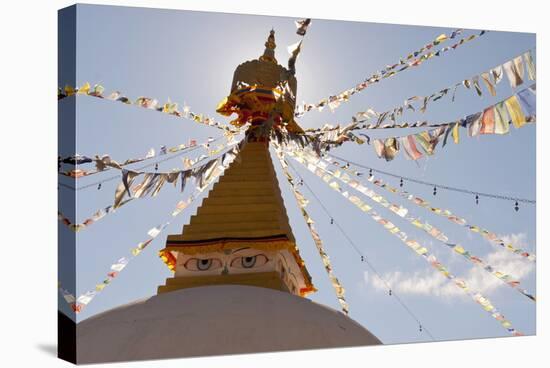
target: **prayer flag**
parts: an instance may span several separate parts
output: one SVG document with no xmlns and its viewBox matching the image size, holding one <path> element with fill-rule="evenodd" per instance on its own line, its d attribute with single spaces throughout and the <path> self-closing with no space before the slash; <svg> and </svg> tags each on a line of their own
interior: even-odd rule
<svg viewBox="0 0 550 368">
<path fill-rule="evenodd" d="M 499 66 L 492 69 L 491 69 L 490 73 L 493 79 L 493 81 L 495 85 L 499 83 L 502 79 L 503 75 L 503 67 L 504 66 L 500 65 Z"/>
<path fill-rule="evenodd" d="M 470 137 L 472 137 L 476 136 L 480 133 L 481 125 L 481 119 L 475 119 L 469 124 L 468 128 L 468 132 Z"/>
<path fill-rule="evenodd" d="M 510 86 L 513 88 L 515 88 L 523 83 L 523 78 L 522 80 L 523 72 L 523 64 L 521 61 L 519 62 L 516 61 L 517 58 L 509 61 L 503 64 L 504 70 L 509 80 Z M 519 58 L 521 59 L 521 55 Z"/>
<path fill-rule="evenodd" d="M 308 19 L 294 21 L 295 22 L 297 29 L 296 33 L 301 36 L 303 36 L 306 34 L 307 30 L 307 29 L 311 23 L 311 19 L 310 18 L 306 18 Z"/>
<path fill-rule="evenodd" d="M 453 138 L 454 143 L 457 144 L 459 143 L 459 125 L 460 125 L 457 121 L 453 126 L 452 132 Z"/>
<path fill-rule="evenodd" d="M 408 158 L 412 160 L 416 160 L 422 157 L 423 155 L 417 148 L 415 142 L 414 136 L 410 135 L 408 136 L 402 137 L 400 138 L 400 142 L 403 147 Z"/>
<path fill-rule="evenodd" d="M 530 89 L 525 89 L 517 93 L 521 107 L 527 117 L 531 118 L 536 116 L 536 98 L 534 90 Z"/>
<path fill-rule="evenodd" d="M 508 111 L 510 117 L 515 128 L 521 128 L 526 123 L 526 119 L 524 114 L 520 106 L 517 96 L 514 95 L 504 101 L 506 107 Z"/>
<path fill-rule="evenodd" d="M 386 160 L 387 161 L 392 161 L 399 151 L 399 144 L 397 139 L 392 137 L 393 138 L 387 138 L 384 143 L 384 156 Z"/>
<path fill-rule="evenodd" d="M 492 106 L 484 110 L 481 121 L 481 125 L 480 134 L 494 134 L 495 132 L 495 114 L 494 107 Z"/>
<path fill-rule="evenodd" d="M 525 63 L 527 68 L 528 77 L 531 81 L 536 79 L 536 72 L 534 63 L 532 57 L 531 51 L 528 51 L 523 55 Z"/>
<path fill-rule="evenodd" d="M 481 88 L 479 84 L 479 76 L 476 76 L 472 78 L 472 83 L 475 89 L 477 94 L 481 97 L 482 96 L 482 92 Z"/>
<path fill-rule="evenodd" d="M 487 89 L 490 93 L 492 96 L 496 96 L 496 91 L 495 87 L 490 79 L 490 77 L 489 73 L 486 72 L 481 74 L 481 77 Z"/>
<path fill-rule="evenodd" d="M 495 105 L 495 129 L 494 134 L 507 134 L 509 131 L 510 118 L 507 110 L 503 102 L 499 102 L 499 103 Z"/>
</svg>

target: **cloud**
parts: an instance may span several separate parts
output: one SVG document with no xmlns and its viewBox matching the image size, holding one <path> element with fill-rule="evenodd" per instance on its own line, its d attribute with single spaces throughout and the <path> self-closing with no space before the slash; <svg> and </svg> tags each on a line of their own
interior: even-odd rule
<svg viewBox="0 0 550 368">
<path fill-rule="evenodd" d="M 447 287 L 447 279 L 435 271 L 431 269 L 409 274 L 398 271 L 385 274 L 381 276 L 386 282 L 377 277 L 371 277 L 371 285 L 376 289 L 383 291 L 387 291 L 386 281 L 396 293 L 404 294 L 431 295 L 440 296 L 454 294 L 452 289 Z"/>
<path fill-rule="evenodd" d="M 454 297 L 467 296 L 464 292 L 433 268 L 427 265 L 427 269 L 410 273 L 406 273 L 398 271 L 387 273 L 382 276 L 386 283 L 377 277 L 364 276 L 365 282 L 378 290 L 387 291 L 387 282 L 395 292 L 402 294 L 431 295 L 435 296 Z M 482 258 L 496 270 L 507 273 L 516 279 L 521 280 L 535 270 L 535 263 L 523 259 L 517 255 L 503 249 L 496 249 Z M 499 289 L 508 286 L 501 281 L 478 266 L 472 265 L 462 278 L 471 289 L 486 294 L 492 293 Z M 504 240 L 511 243 L 516 247 L 525 247 L 526 234 L 521 233 L 500 236 Z"/>
</svg>

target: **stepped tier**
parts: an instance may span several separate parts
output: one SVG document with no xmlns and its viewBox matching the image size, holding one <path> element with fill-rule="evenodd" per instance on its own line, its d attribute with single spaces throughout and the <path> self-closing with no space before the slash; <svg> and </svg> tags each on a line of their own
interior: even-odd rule
<svg viewBox="0 0 550 368">
<path fill-rule="evenodd" d="M 294 242 L 294 237 L 291 230 L 268 147 L 266 142 L 249 142 L 215 185 L 203 202 L 195 215 L 191 217 L 190 223 L 185 225 L 181 234 L 169 235 L 167 241 L 167 249 L 180 249 L 186 245 L 198 246 L 202 240 L 207 245 L 213 238 L 222 242 L 224 238 L 233 241 L 240 239 L 247 241 L 256 238 L 277 238 L 285 237 L 290 242 Z"/>
</svg>

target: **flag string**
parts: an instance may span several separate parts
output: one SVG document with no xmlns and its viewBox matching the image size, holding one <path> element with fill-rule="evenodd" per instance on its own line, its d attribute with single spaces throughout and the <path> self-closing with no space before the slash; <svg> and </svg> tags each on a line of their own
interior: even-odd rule
<svg viewBox="0 0 550 368">
<path fill-rule="evenodd" d="M 113 92 L 107 96 L 103 96 L 104 87 L 96 83 L 92 88 L 89 82 L 85 82 L 82 86 L 78 87 L 67 85 L 63 88 L 58 88 L 58 101 L 69 97 L 78 95 L 94 97 L 101 99 L 119 102 L 128 105 L 136 106 L 160 112 L 169 115 L 190 120 L 200 124 L 211 126 L 226 131 L 231 131 L 235 132 L 237 130 L 224 123 L 219 122 L 205 115 L 192 112 L 186 104 L 182 112 L 178 110 L 178 104 L 170 101 L 160 105 L 157 99 L 146 97 L 139 97 L 134 101 L 117 91 Z"/>
<path fill-rule="evenodd" d="M 109 154 L 105 154 L 101 155 L 97 154 L 92 157 L 85 155 L 76 154 L 71 156 L 58 158 L 59 172 L 60 175 L 72 177 L 77 179 L 108 171 L 113 168 L 117 169 L 146 161 L 152 161 L 154 162 L 138 168 L 135 170 L 141 170 L 145 168 L 158 165 L 158 164 L 189 153 L 201 148 L 209 150 L 212 144 L 225 138 L 228 144 L 235 137 L 231 134 L 230 136 L 222 136 L 215 138 L 209 137 L 207 141 L 197 143 L 196 140 L 190 140 L 189 144 L 182 144 L 169 148 L 163 145 L 157 155 L 152 147 L 145 157 L 127 159 L 123 162 L 113 160 Z M 97 170 L 90 171 L 80 170 L 80 166 L 90 163 L 94 163 Z M 76 167 L 76 169 L 65 171 L 61 170 L 61 164 L 67 164 Z"/>
<path fill-rule="evenodd" d="M 405 207 L 390 202 L 385 198 L 374 191 L 364 186 L 365 183 L 354 180 L 348 175 L 339 170 L 333 171 L 327 168 L 330 163 L 326 161 L 317 159 L 306 154 L 294 152 L 288 152 L 289 155 L 302 164 L 314 173 L 318 170 L 321 170 L 321 174 L 326 173 L 374 201 L 410 223 L 414 226 L 422 230 L 432 237 L 445 245 L 451 250 L 462 256 L 466 260 L 477 266 L 498 279 L 508 286 L 514 289 L 534 302 L 536 301 L 536 297 L 526 290 L 520 287 L 520 281 L 508 274 L 498 270 L 480 257 L 473 254 L 463 246 L 452 242 L 441 230 L 417 217 L 409 215 L 409 210 Z"/>
<path fill-rule="evenodd" d="M 291 187 L 296 200 L 316 247 L 328 276 L 335 291 L 337 299 L 340 305 L 342 310 L 345 314 L 349 314 L 349 306 L 345 297 L 345 290 L 338 279 L 334 274 L 330 258 L 326 252 L 321 239 L 314 226 L 314 221 L 310 216 L 305 208 L 307 205 L 308 201 L 298 189 L 294 179 L 287 168 L 288 164 L 284 158 L 283 153 L 280 147 L 275 146 L 275 150 L 283 171 L 287 180 Z"/>
<path fill-rule="evenodd" d="M 330 213 L 317 194 L 311 188 L 291 162 L 288 162 L 289 166 L 299 178 L 301 183 L 307 188 L 309 192 L 321 207 L 327 216 L 337 228 L 347 241 L 349 244 L 361 258 L 361 262 L 364 262 L 374 274 L 386 287 L 390 296 L 393 296 L 396 300 L 406 312 L 418 325 L 423 327 L 423 329 L 432 341 L 436 341 L 436 340 L 431 332 L 426 326 L 405 303 L 398 293 L 397 294 L 391 285 L 380 273 L 375 267 L 366 252 L 360 250 L 356 244 L 344 230 L 335 217 Z"/>
<path fill-rule="evenodd" d="M 373 139 L 372 145 L 378 158 L 383 158 L 387 161 L 393 160 L 401 151 L 405 152 L 407 159 L 416 160 L 426 156 L 432 156 L 441 141 L 444 148 L 450 135 L 455 144 L 460 144 L 460 129 L 465 127 L 470 137 L 493 134 L 502 135 L 509 134 L 511 125 L 518 129 L 536 121 L 536 83 L 527 87 L 494 104 L 489 105 L 482 110 L 462 117 L 455 120 L 438 123 L 430 123 L 426 121 L 419 121 L 412 123 L 404 123 L 400 126 L 410 128 L 429 127 L 433 129 L 424 130 L 411 134 Z M 334 127 L 327 125 L 315 132 L 305 133 L 320 143 L 319 151 L 328 151 L 333 144 L 339 145 L 348 141 L 353 141 L 360 145 L 366 143 L 371 146 L 371 138 L 364 133 L 360 133 L 361 138 L 352 133 L 358 130 L 369 129 L 370 124 L 360 124 L 356 121 L 344 126 Z"/>
<path fill-rule="evenodd" d="M 532 56 L 533 48 L 518 54 L 511 59 L 490 69 L 487 71 L 463 80 L 440 90 L 429 95 L 421 96 L 416 95 L 408 98 L 401 104 L 383 112 L 378 112 L 370 108 L 365 111 L 357 112 L 352 119 L 362 123 L 375 117 L 376 123 L 374 124 L 363 125 L 363 129 L 377 129 L 408 128 L 412 124 L 404 123 L 396 123 L 396 118 L 400 117 L 404 111 L 410 110 L 425 113 L 430 102 L 442 101 L 444 97 L 449 96 L 452 89 L 452 102 L 456 101 L 455 100 L 457 89 L 462 86 L 467 89 L 475 91 L 479 97 L 483 96 L 482 90 L 480 84 L 480 78 L 488 91 L 493 97 L 496 96 L 496 87 L 503 79 L 503 74 L 509 69 L 505 67 L 511 63 L 520 66 L 506 74 L 509 80 L 511 88 L 516 88 L 524 83 L 524 65 L 527 67 L 529 80 L 535 81 L 535 66 Z M 387 124 L 383 125 L 383 122 L 389 118 L 393 124 Z M 421 106 L 414 106 L 417 102 L 421 102 Z M 429 126 L 438 126 L 436 125 L 426 125 Z M 307 131 L 316 131 L 313 129 Z"/>
<path fill-rule="evenodd" d="M 379 187 L 408 200 L 414 204 L 427 210 L 435 214 L 446 218 L 453 223 L 466 228 L 472 232 L 481 234 L 484 238 L 492 243 L 521 256 L 530 261 L 536 262 L 536 255 L 523 248 L 518 248 L 498 237 L 498 235 L 480 226 L 469 223 L 467 220 L 449 211 L 451 210 L 432 207 L 429 202 L 407 191 L 401 190 L 386 183 L 381 179 L 375 179 L 371 173 L 368 180 Z M 342 163 L 335 160 L 330 156 L 326 156 L 326 160 L 332 164 L 359 178 L 359 177 L 355 171 L 345 167 Z"/>
<path fill-rule="evenodd" d="M 435 56 L 443 55 L 450 50 L 454 50 L 460 46 L 484 35 L 489 31 L 484 30 L 461 39 L 456 43 L 451 46 L 441 48 L 436 51 L 429 51 L 435 46 L 449 39 L 453 39 L 458 35 L 462 33 L 462 29 L 457 29 L 449 36 L 442 34 L 428 44 L 417 51 L 411 53 L 405 57 L 401 58 L 399 62 L 389 66 L 375 73 L 364 81 L 351 88 L 340 93 L 323 99 L 317 103 L 313 104 L 309 104 L 305 103 L 297 107 L 295 114 L 298 117 L 303 116 L 305 113 L 314 109 L 322 111 L 326 105 L 333 111 L 340 106 L 341 103 L 349 100 L 351 96 L 362 91 L 369 86 L 378 82 L 386 78 L 392 77 L 409 68 L 419 66 L 425 61 Z"/>
</svg>

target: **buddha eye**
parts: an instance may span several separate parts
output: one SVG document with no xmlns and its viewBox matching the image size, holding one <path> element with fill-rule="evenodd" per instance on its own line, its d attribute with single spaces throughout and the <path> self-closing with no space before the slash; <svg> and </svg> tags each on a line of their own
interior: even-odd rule
<svg viewBox="0 0 550 368">
<path fill-rule="evenodd" d="M 256 263 L 257 258 L 256 256 L 253 256 L 249 257 L 242 257 L 241 260 L 241 264 L 243 267 L 244 268 L 253 268 Z"/>
<path fill-rule="evenodd" d="M 200 270 L 207 270 L 211 267 L 212 263 L 212 260 L 210 259 L 200 259 L 198 260 L 197 261 L 197 268 Z"/>
<path fill-rule="evenodd" d="M 231 262 L 231 267 L 240 268 L 245 268 L 247 269 L 262 266 L 268 262 L 268 258 L 262 254 L 252 256 L 246 256 L 234 258 Z"/>
<path fill-rule="evenodd" d="M 190 258 L 192 259 L 187 260 L 184 266 L 187 270 L 194 271 L 201 271 L 214 270 L 219 268 L 223 265 L 219 259 L 212 258 L 204 259 L 194 258 Z"/>
</svg>

